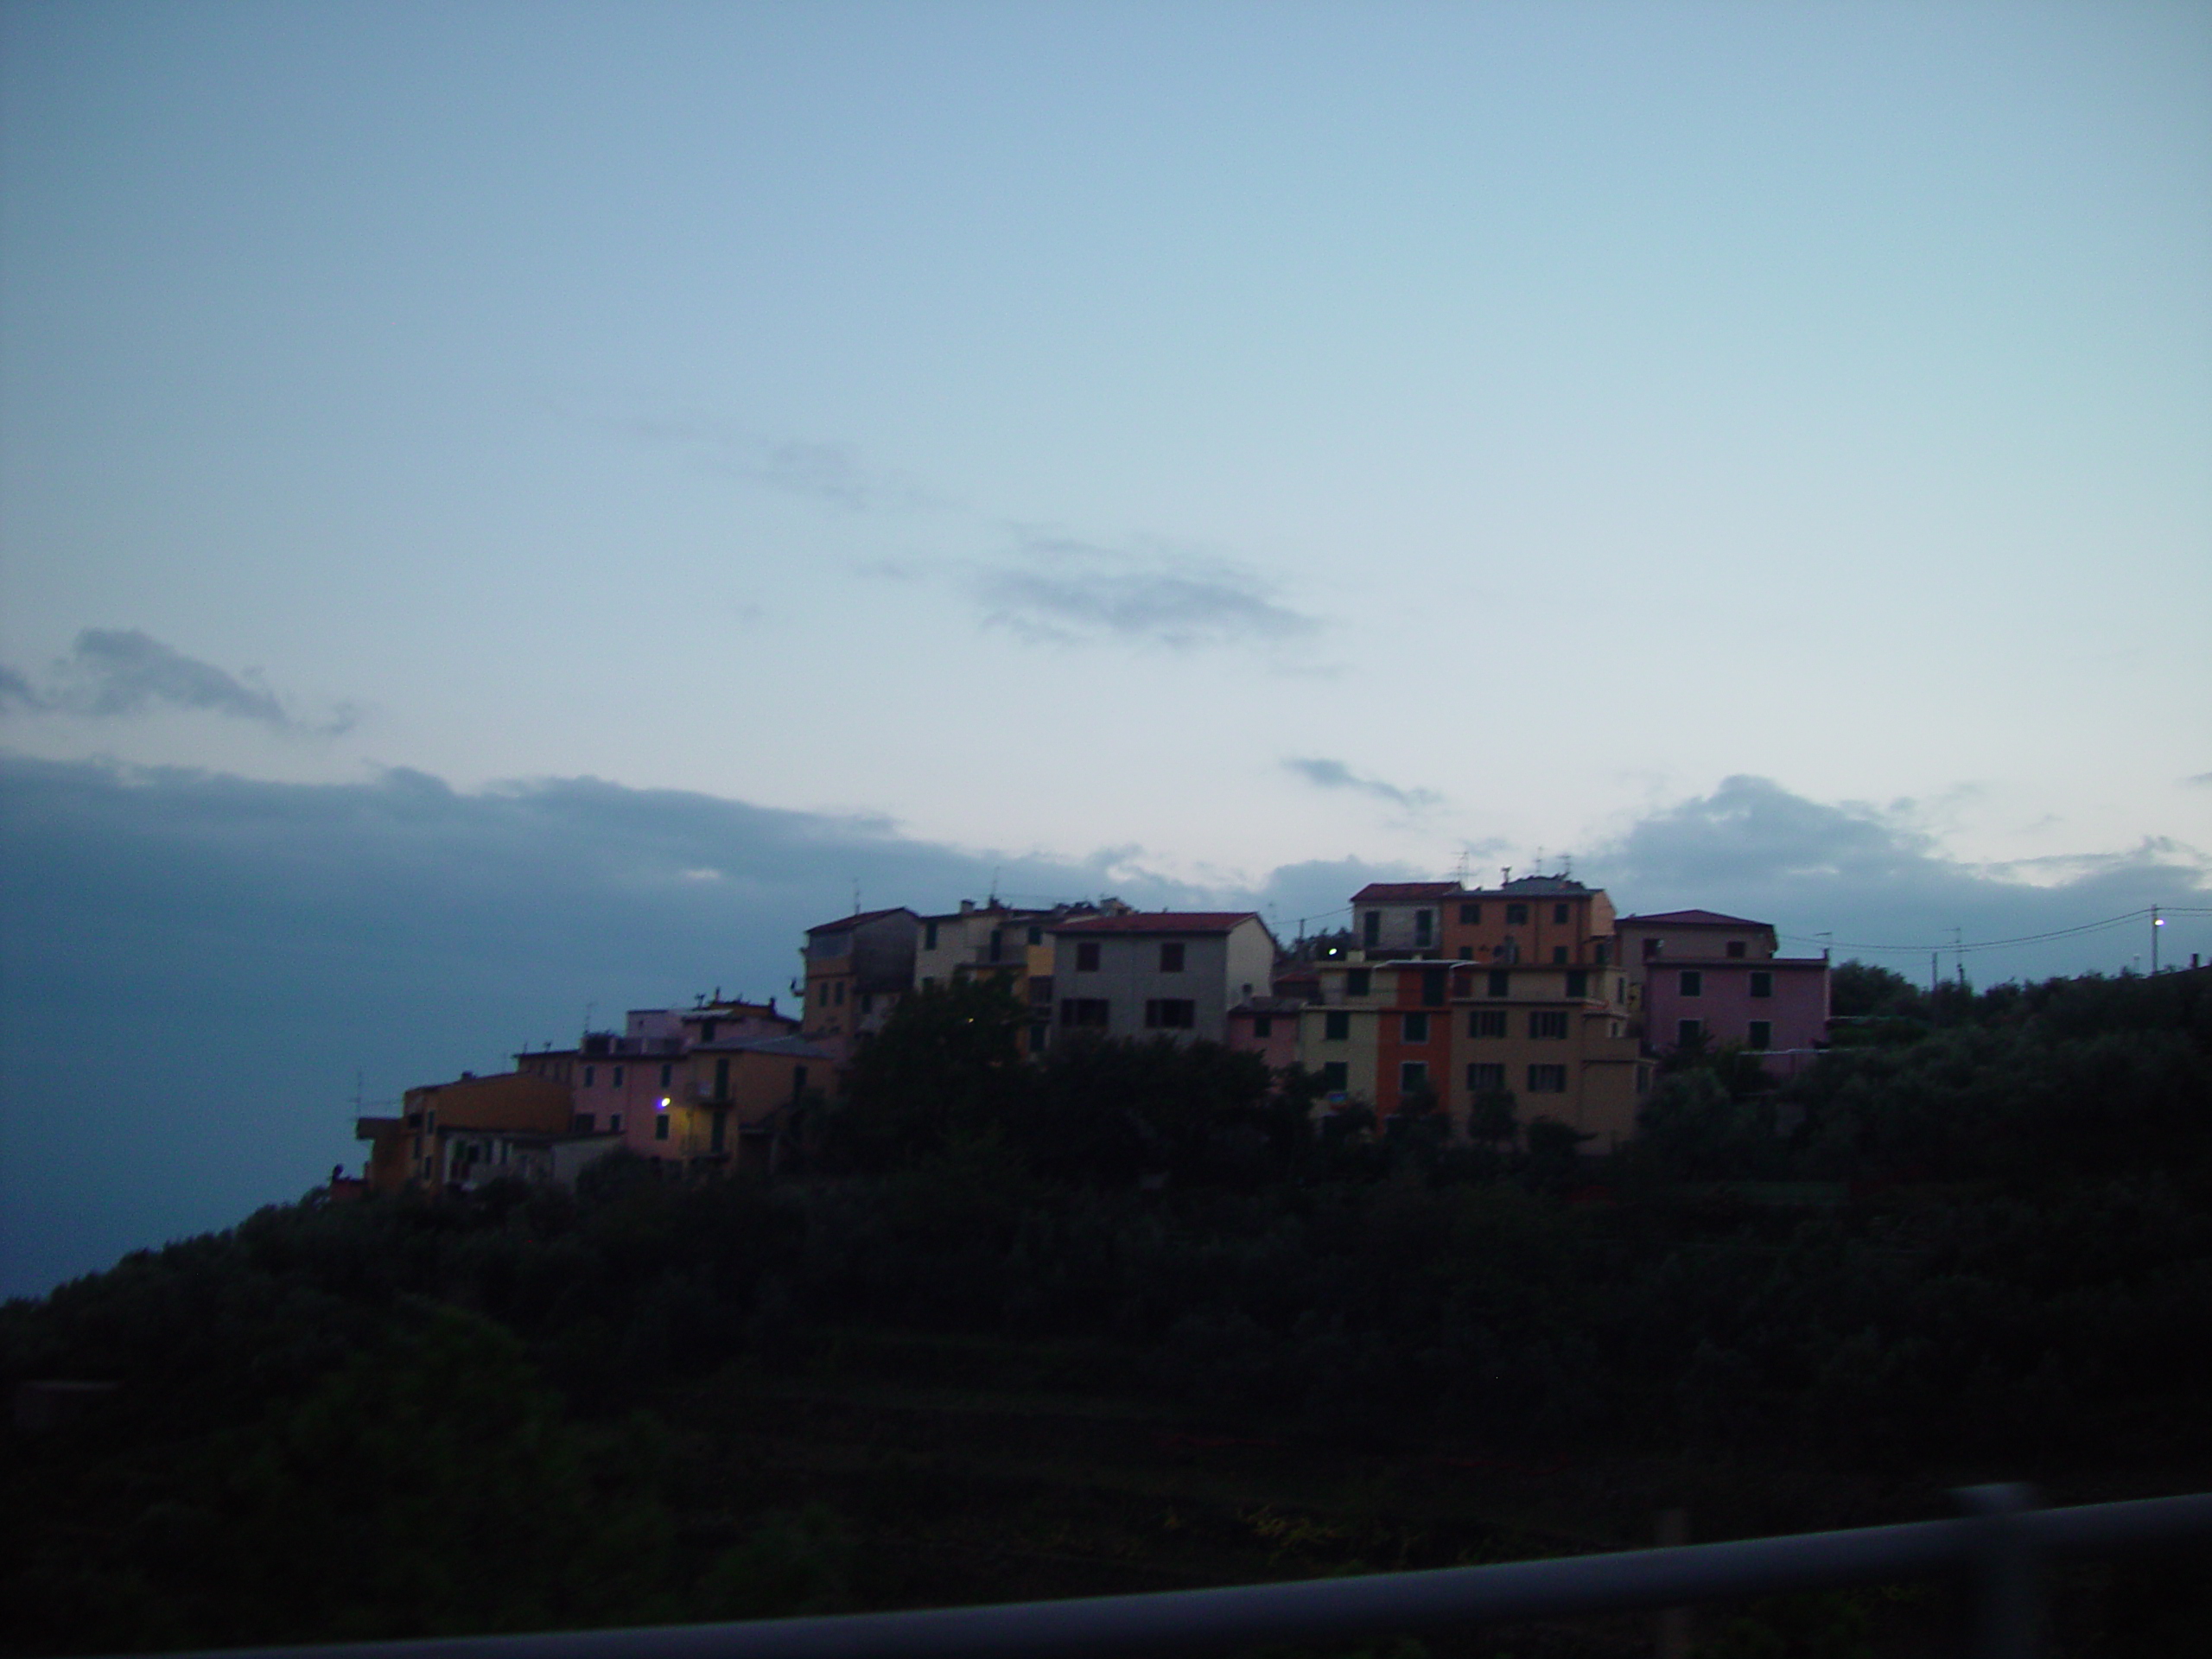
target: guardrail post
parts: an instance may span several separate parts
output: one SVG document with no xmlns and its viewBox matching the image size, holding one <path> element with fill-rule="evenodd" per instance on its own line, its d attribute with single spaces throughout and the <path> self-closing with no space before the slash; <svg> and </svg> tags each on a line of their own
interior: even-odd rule
<svg viewBox="0 0 2212 1659">
<path fill-rule="evenodd" d="M 2044 1617 L 2040 1564 L 2019 1517 L 2037 1506 L 2032 1487 L 2014 1483 L 1957 1489 L 1952 1496 L 1976 1528 L 1970 1569 L 1974 1585 L 1974 1659 L 2033 1659 L 2041 1649 Z"/>
</svg>

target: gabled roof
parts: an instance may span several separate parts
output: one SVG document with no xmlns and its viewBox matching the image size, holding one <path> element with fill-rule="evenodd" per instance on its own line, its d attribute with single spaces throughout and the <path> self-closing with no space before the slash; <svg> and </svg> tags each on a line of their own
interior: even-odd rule
<svg viewBox="0 0 2212 1659">
<path fill-rule="evenodd" d="M 1630 923 L 1656 924 L 1671 926 L 1749 928 L 1771 931 L 1773 924 L 1726 915 L 1701 909 L 1688 909 L 1675 912 L 1630 916 L 1619 918 L 1617 926 Z"/>
<path fill-rule="evenodd" d="M 1094 917 L 1059 923 L 1050 930 L 1057 934 L 1080 933 L 1151 934 L 1164 933 L 1227 933 L 1245 921 L 1260 921 L 1258 912 L 1182 912 L 1164 911 Z"/>
<path fill-rule="evenodd" d="M 1352 903 L 1403 901 L 1441 899 L 1464 892 L 1462 885 L 1457 880 L 1370 883 L 1353 896 Z"/>
<path fill-rule="evenodd" d="M 856 913 L 806 929 L 810 936 L 821 932 L 839 931 L 901 914 L 912 917 L 913 913 L 903 906 Z"/>
</svg>

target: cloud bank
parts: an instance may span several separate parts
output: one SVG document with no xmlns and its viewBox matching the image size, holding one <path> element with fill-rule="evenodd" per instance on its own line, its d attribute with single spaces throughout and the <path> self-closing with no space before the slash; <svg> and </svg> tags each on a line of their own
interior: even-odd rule
<svg viewBox="0 0 2212 1659">
<path fill-rule="evenodd" d="M 625 1007 L 678 1003 L 714 988 L 759 996 L 785 994 L 804 928 L 862 904 L 944 909 L 994 889 L 1028 901 L 1116 893 L 1135 904 L 1259 908 L 1283 938 L 1340 925 L 1348 896 L 1367 882 L 1440 873 L 1351 857 L 1283 866 L 1245 883 L 1206 887 L 1149 874 L 1141 848 L 1061 860 L 968 851 L 903 836 L 888 820 L 774 810 L 693 793 L 560 779 L 463 794 L 421 772 L 394 771 L 366 784 L 306 785 L 0 757 L 0 1293 L 35 1292 L 139 1245 L 233 1222 L 258 1203 L 292 1198 L 359 1153 L 349 1133 L 358 1067 L 372 1103 L 414 1084 L 503 1067 L 514 1049 L 573 1038 L 590 1003 L 607 1024 Z M 1895 815 L 1809 802 L 1758 779 L 1731 779 L 1710 794 L 1648 817 L 1576 866 L 1630 912 L 1704 905 L 1848 941 L 2005 937 L 2090 920 L 2145 903 L 2205 903 L 2204 861 L 2171 847 L 2139 848 L 2038 888 L 1951 862 Z M 2137 944 L 2101 935 L 1969 963 L 1978 978 L 2120 966 Z M 2177 918 L 2169 949 L 2212 950 L 2205 921 Z"/>
</svg>

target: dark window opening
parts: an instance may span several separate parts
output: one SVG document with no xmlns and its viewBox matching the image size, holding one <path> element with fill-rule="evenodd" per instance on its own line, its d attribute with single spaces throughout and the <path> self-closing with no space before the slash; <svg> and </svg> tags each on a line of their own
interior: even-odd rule
<svg viewBox="0 0 2212 1659">
<path fill-rule="evenodd" d="M 1160 971 L 1166 973 L 1179 973 L 1184 971 L 1185 958 L 1185 945 L 1180 942 L 1163 942 L 1160 947 Z"/>
<path fill-rule="evenodd" d="M 1272 1035 L 1272 1016 L 1262 1014 L 1254 1016 L 1252 1023 L 1253 1034 L 1255 1039 L 1268 1039 Z"/>
<path fill-rule="evenodd" d="M 1479 1039 L 1503 1039 L 1507 1034 L 1507 1015 L 1504 1010 L 1471 1010 L 1469 1015 L 1468 1032 L 1469 1037 Z"/>
<path fill-rule="evenodd" d="M 1585 969 L 1573 969 L 1566 976 L 1566 995 L 1571 998 L 1583 998 L 1588 995 L 1588 972 Z"/>
<path fill-rule="evenodd" d="M 1567 1087 L 1567 1066 L 1555 1064 L 1531 1064 L 1528 1069 L 1528 1089 L 1530 1093 L 1564 1093 Z"/>
<path fill-rule="evenodd" d="M 1464 925 L 1475 925 L 1480 922 L 1481 907 L 1479 903 L 1462 903 L 1459 907 L 1459 921 Z"/>
<path fill-rule="evenodd" d="M 1147 1029 L 1182 1030 L 1193 1028 L 1195 1025 L 1195 1002 L 1186 999 L 1153 999 L 1147 1001 L 1145 1007 L 1145 1025 Z"/>
<path fill-rule="evenodd" d="M 1433 1007 L 1440 1007 L 1446 1005 L 1447 999 L 1449 969 L 1434 968 L 1423 969 L 1421 995 L 1424 1005 Z"/>
<path fill-rule="evenodd" d="M 1745 942 L 1739 940 L 1731 940 L 1726 943 L 1726 956 L 1732 959 L 1740 959 L 1745 957 L 1746 954 Z"/>
<path fill-rule="evenodd" d="M 1510 995 L 1510 971 L 1499 969 L 1491 969 L 1487 972 L 1487 995 L 1496 998 L 1504 997 Z"/>
<path fill-rule="evenodd" d="M 1528 924 L 1529 915 L 1529 906 L 1524 903 L 1510 903 L 1506 910 L 1506 925 L 1520 925 Z"/>
<path fill-rule="evenodd" d="M 1429 1039 L 1429 1017 L 1424 1013 L 1408 1013 L 1402 1016 L 1402 1041 L 1409 1044 L 1426 1043 Z"/>
<path fill-rule="evenodd" d="M 1752 1050 L 1764 1051 L 1771 1047 L 1772 1039 L 1771 1021 L 1754 1020 L 1750 1022 L 1747 1046 Z"/>
<path fill-rule="evenodd" d="M 1346 978 L 1346 997 L 1365 997 L 1371 993 L 1371 971 L 1365 969 L 1355 969 L 1348 971 Z"/>
<path fill-rule="evenodd" d="M 1104 999 L 1065 999 L 1061 1003 L 1061 1025 L 1071 1028 L 1104 1028 L 1109 1025 L 1109 1002 Z"/>
<path fill-rule="evenodd" d="M 1077 944 L 1076 967 L 1078 971 L 1096 971 L 1100 965 L 1100 944 L 1095 941 L 1086 941 Z"/>
<path fill-rule="evenodd" d="M 1536 1011 L 1531 1013 L 1529 1018 L 1529 1034 L 1532 1039 L 1564 1039 L 1568 1036 L 1568 1014 L 1563 1011 Z"/>
<path fill-rule="evenodd" d="M 1749 976 L 1749 995 L 1754 998 L 1770 998 L 1773 994 L 1773 976 L 1771 970 L 1753 970 Z"/>
<path fill-rule="evenodd" d="M 1329 1012 L 1324 1015 L 1324 1039 L 1331 1041 L 1348 1040 L 1350 1033 L 1349 1014 L 1342 1012 Z"/>
</svg>

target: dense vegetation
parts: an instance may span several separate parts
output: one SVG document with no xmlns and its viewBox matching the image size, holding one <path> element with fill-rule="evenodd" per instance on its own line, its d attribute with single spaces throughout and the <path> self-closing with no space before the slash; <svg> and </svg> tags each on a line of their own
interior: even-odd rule
<svg viewBox="0 0 2212 1659">
<path fill-rule="evenodd" d="M 664 1183 L 643 1161 L 606 1160 L 572 1192 L 499 1186 L 454 1202 L 402 1199 L 269 1209 L 226 1234 L 147 1253 L 0 1314 L 0 1376 L 118 1383 L 61 1428 L 15 1439 L 0 1526 L 13 1651 L 96 1650 L 720 1617 L 932 1599 L 946 1585 L 893 1573 L 868 1541 L 899 1505 L 895 1478 L 768 1481 L 705 1453 L 714 1411 L 791 1412 L 791 1391 L 896 1377 L 889 1353 L 985 1351 L 1000 1385 L 1122 1400 L 1168 1421 L 1306 1450 L 1418 1445 L 1558 1459 L 1699 1453 L 1737 1466 L 1916 1470 L 2183 1471 L 2212 1458 L 2212 1380 L 2198 1353 L 2212 1292 L 2212 974 L 2054 982 L 1939 1002 L 1853 967 L 1838 989 L 1864 1020 L 1808 1074 L 1777 1090 L 1742 1054 L 1683 1056 L 1654 1091 L 1643 1141 L 1602 1166 L 1575 1156 L 1573 1134 L 1489 1102 L 1485 1141 L 1447 1145 L 1434 1122 L 1313 1124 L 1309 1078 L 1278 1089 L 1251 1058 L 1199 1045 L 1066 1047 L 1033 1068 L 1014 1058 L 1020 1009 L 976 988 L 917 997 L 855 1063 L 843 1100 L 812 1103 L 798 1129 L 802 1167 L 772 1182 Z M 1344 1562 L 1276 1550 L 1249 1571 L 1317 1570 Z"/>
</svg>

